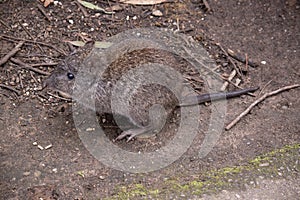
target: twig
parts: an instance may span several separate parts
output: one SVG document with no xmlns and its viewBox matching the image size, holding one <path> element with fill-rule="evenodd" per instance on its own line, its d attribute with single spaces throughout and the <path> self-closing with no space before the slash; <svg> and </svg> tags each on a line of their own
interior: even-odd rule
<svg viewBox="0 0 300 200">
<path fill-rule="evenodd" d="M 21 47 L 24 43 L 24 41 L 20 41 L 15 47 L 16 48 L 14 48 L 0 60 L 0 66 L 7 62 L 7 61 L 19 51 Z"/>
<path fill-rule="evenodd" d="M 49 75 L 51 74 L 48 72 L 47 72 L 34 68 L 27 64 L 17 59 L 13 58 L 11 58 L 11 61 L 18 64 L 23 68 L 27 69 L 40 74 L 48 76 Z"/>
<path fill-rule="evenodd" d="M 207 10 L 207 12 L 210 12 L 211 10 L 211 8 L 207 1 L 208 0 L 203 0 L 203 2 Z"/>
<path fill-rule="evenodd" d="M 86 16 L 86 18 L 90 16 L 89 15 L 85 8 L 76 0 L 75 2 L 83 14 L 85 18 Z"/>
<path fill-rule="evenodd" d="M 19 22 L 19 24 L 21 27 L 27 34 L 33 41 L 34 39 L 34 38 L 30 32 L 23 26 L 21 22 Z M 37 45 L 38 47 L 42 53 L 46 53 L 44 51 L 38 43 Z"/>
<path fill-rule="evenodd" d="M 257 96 L 260 96 L 263 91 L 264 93 L 265 88 L 273 81 L 271 80 L 266 84 L 265 84 L 263 88 L 262 88 Z"/>
<path fill-rule="evenodd" d="M 39 84 L 38 83 L 38 82 L 34 76 L 32 71 L 30 71 L 30 74 L 35 83 Z"/>
<path fill-rule="evenodd" d="M 51 21 L 50 17 L 49 17 L 43 7 L 39 4 L 37 4 L 38 9 L 40 10 L 42 14 L 46 17 L 49 22 Z"/>
<path fill-rule="evenodd" d="M 241 63 L 246 63 L 247 60 L 243 55 L 236 53 L 230 49 L 227 49 L 227 51 L 229 55 L 230 56 L 238 61 L 243 62 Z M 254 68 L 259 66 L 258 65 L 258 64 L 254 62 L 249 59 L 248 60 L 248 65 L 249 65 Z"/>
<path fill-rule="evenodd" d="M 243 88 L 237 85 L 231 81 L 224 77 L 219 74 L 212 69 L 211 69 L 205 65 L 204 64 L 202 61 L 196 58 L 194 58 L 198 63 L 208 71 L 207 74 L 210 73 L 211 73 L 217 77 L 228 82 L 234 86 L 240 89 L 244 89 Z M 183 49 L 188 53 L 191 55 L 191 54 L 190 50 L 189 50 L 184 46 L 183 45 Z"/>
<path fill-rule="evenodd" d="M 178 33 L 186 33 L 194 31 L 194 29 L 192 28 L 187 28 L 185 29 L 179 30 Z"/>
<path fill-rule="evenodd" d="M 5 39 L 10 39 L 24 41 L 30 43 L 36 44 L 40 44 L 51 48 L 62 54 L 66 56 L 67 54 L 62 50 L 50 44 L 49 44 L 42 42 L 30 40 L 26 39 L 20 38 L 15 37 L 6 35 L 0 35 Z"/>
<path fill-rule="evenodd" d="M 11 29 L 5 22 L 0 19 L 0 23 L 4 25 L 6 28 L 10 30 Z"/>
<path fill-rule="evenodd" d="M 58 96 L 58 95 L 53 94 L 49 92 L 47 92 L 47 94 L 56 98 L 70 102 L 72 102 L 72 99 L 70 99 Z"/>
<path fill-rule="evenodd" d="M 238 68 L 234 62 L 230 57 L 224 48 L 222 47 L 220 43 L 216 43 L 216 45 L 220 46 L 219 47 L 223 52 L 229 61 L 233 66 L 241 78 L 243 78 L 243 76 L 241 72 L 240 68 Z"/>
<path fill-rule="evenodd" d="M 0 91 L 0 95 L 2 95 L 8 98 L 10 97 L 6 94 L 4 93 L 3 93 Z"/>
<path fill-rule="evenodd" d="M 0 87 L 10 90 L 14 92 L 18 95 L 21 95 L 21 92 L 20 91 L 15 89 L 12 87 L 2 84 L 0 84 Z"/>
<path fill-rule="evenodd" d="M 229 74 L 228 80 L 233 81 L 231 80 L 235 77 L 237 72 L 235 71 L 237 70 L 233 70 L 230 75 Z M 224 83 L 221 88 L 221 91 L 225 91 L 229 83 L 228 82 L 224 82 Z"/>
<path fill-rule="evenodd" d="M 22 90 L 24 88 L 22 78 L 20 73 L 19 72 L 19 77 L 20 83 Z"/>
<path fill-rule="evenodd" d="M 241 118 L 248 114 L 255 105 L 256 107 L 256 105 L 264 100 L 269 97 L 277 94 L 284 91 L 295 88 L 300 87 L 300 84 L 296 84 L 294 85 L 286 86 L 279 89 L 265 94 L 252 103 L 248 108 L 244 111 L 236 118 L 230 123 L 226 126 L 225 130 L 228 130 L 232 128 L 235 124 L 241 120 Z"/>
<path fill-rule="evenodd" d="M 36 94 L 41 98 L 45 100 L 49 100 L 48 99 L 44 94 L 40 93 Z"/>
<path fill-rule="evenodd" d="M 36 63 L 34 64 L 30 64 L 31 67 L 44 66 L 55 66 L 59 64 L 57 63 Z"/>
<path fill-rule="evenodd" d="M 177 16 L 176 21 L 177 30 L 175 31 L 180 31 L 180 29 L 179 22 L 180 24 L 179 19 Z"/>
<path fill-rule="evenodd" d="M 245 60 L 246 58 L 245 63 L 245 70 L 248 71 L 248 64 L 249 58 L 248 60 L 248 55 L 249 54 L 245 53 Z"/>
</svg>

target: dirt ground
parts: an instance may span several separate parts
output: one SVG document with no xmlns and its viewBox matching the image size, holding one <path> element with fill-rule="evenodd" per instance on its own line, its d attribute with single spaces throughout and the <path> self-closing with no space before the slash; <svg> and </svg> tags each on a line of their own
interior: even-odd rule
<svg viewBox="0 0 300 200">
<path fill-rule="evenodd" d="M 299 120 L 300 96 L 299 88 L 286 91 L 268 98 L 257 106 L 234 127 L 228 131 L 224 131 L 213 149 L 205 158 L 199 159 L 197 154 L 205 133 L 200 129 L 192 145 L 182 157 L 167 167 L 154 172 L 138 174 L 124 172 L 112 169 L 102 164 L 87 151 L 77 134 L 72 117 L 70 103 L 41 92 L 42 82 L 47 76 L 24 68 L 11 59 L 0 67 L 0 148 L 0 178 L 0 199 L 184 199 L 213 199 L 254 198 L 250 191 L 254 194 L 259 191 L 262 197 L 270 199 L 297 199 L 300 195 L 298 183 L 299 178 L 300 130 Z M 216 44 L 221 44 L 224 49 L 229 48 L 244 55 L 260 65 L 256 67 L 249 67 L 243 78 L 242 86 L 260 86 L 264 93 L 292 84 L 299 84 L 300 46 L 300 1 L 292 0 L 257 1 L 249 0 L 207 1 L 212 11 L 208 11 L 202 0 L 178 1 L 151 6 L 136 6 L 107 1 L 91 2 L 107 9 L 116 8 L 115 14 L 106 14 L 87 9 L 86 17 L 75 1 L 62 1 L 44 8 L 49 18 L 48 20 L 37 7 L 41 2 L 33 1 L 4 0 L 0 2 L 0 58 L 2 58 L 23 39 L 27 41 L 13 57 L 43 72 L 50 73 L 71 51 L 66 41 L 85 40 L 100 41 L 128 29 L 140 27 L 163 27 L 180 31 L 191 36 L 198 42 L 203 44 L 221 68 L 219 73 L 226 76 L 233 67 L 228 58 Z M 226 120 L 226 125 L 256 99 L 248 95 L 228 101 Z M 119 140 L 116 144 L 125 149 L 131 149 L 135 145 L 140 145 L 138 140 L 128 142 Z M 116 128 L 112 127 L 107 131 L 116 137 Z M 154 16 L 153 10 L 160 10 L 163 16 Z M 239 67 L 245 68 L 245 64 L 234 60 Z M 280 193 L 272 193 L 282 188 L 283 197 Z M 55 63 L 46 65 L 40 63 Z"/>
</svg>

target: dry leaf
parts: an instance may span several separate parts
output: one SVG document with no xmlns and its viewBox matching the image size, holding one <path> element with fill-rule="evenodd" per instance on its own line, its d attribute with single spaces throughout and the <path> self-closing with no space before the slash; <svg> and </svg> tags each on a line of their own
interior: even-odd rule
<svg viewBox="0 0 300 200">
<path fill-rule="evenodd" d="M 83 6 L 90 9 L 95 10 L 101 11 L 107 14 L 114 14 L 114 12 L 111 12 L 107 11 L 104 9 L 100 7 L 98 7 L 98 6 L 88 2 L 80 0 L 77 1 Z"/>
<path fill-rule="evenodd" d="M 167 2 L 169 0 L 120 0 L 121 3 L 131 4 L 138 5 L 153 5 L 163 3 L 163 2 Z"/>
<path fill-rule="evenodd" d="M 97 48 L 101 48 L 101 49 L 110 47 L 113 43 L 109 42 L 102 42 L 96 41 L 94 45 L 96 49 Z"/>
<path fill-rule="evenodd" d="M 41 2 L 44 2 L 44 7 L 48 7 L 50 4 L 51 3 L 55 2 L 53 1 L 55 0 L 41 0 Z"/>
<path fill-rule="evenodd" d="M 65 41 L 75 46 L 79 47 L 83 47 L 86 43 L 82 41 Z"/>
</svg>

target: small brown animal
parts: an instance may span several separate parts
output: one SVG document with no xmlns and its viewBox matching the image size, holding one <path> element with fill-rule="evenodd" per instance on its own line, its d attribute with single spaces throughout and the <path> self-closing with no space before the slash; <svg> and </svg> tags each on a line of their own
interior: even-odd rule
<svg viewBox="0 0 300 200">
<path fill-rule="evenodd" d="M 164 120 L 163 121 L 162 116 L 168 117 L 176 107 L 192 105 L 215 100 L 220 100 L 235 97 L 252 92 L 257 91 L 257 87 L 225 93 L 224 92 L 198 95 L 190 101 L 186 102 L 182 99 L 183 84 L 175 75 L 167 78 L 161 78 L 162 74 L 168 76 L 167 73 L 162 72 L 165 65 L 170 66 L 175 71 L 188 76 L 193 67 L 184 59 L 167 51 L 161 49 L 145 48 L 146 49 L 129 51 L 117 56 L 117 59 L 113 60 L 108 67 L 99 74 L 99 55 L 99 49 L 93 49 L 91 54 L 83 61 L 75 54 L 65 59 L 44 82 L 44 86 L 60 92 L 61 96 L 73 98 L 75 80 L 82 77 L 84 81 L 91 79 L 83 73 L 79 73 L 79 69 L 84 69 L 96 79 L 88 83 L 91 87 L 95 87 L 95 95 L 86 98 L 95 98 L 95 106 L 94 108 L 86 102 L 76 99 L 85 106 L 94 109 L 99 114 L 107 113 L 121 115 L 128 119 L 134 127 L 125 131 L 115 139 L 122 139 L 129 135 L 128 141 L 137 136 L 143 135 L 156 132 L 162 128 Z M 144 76 L 148 76 L 148 80 L 154 80 L 163 79 L 166 85 L 156 84 L 145 84 Z M 118 105 L 113 109 L 112 104 L 113 96 L 116 92 Z M 121 81 L 126 74 L 133 84 L 127 84 Z M 172 87 L 176 92 L 172 91 L 167 87 L 172 84 L 176 85 Z M 122 109 L 127 106 L 129 111 L 127 113 Z M 90 87 L 85 85 L 83 92 Z M 203 87 L 203 83 L 198 83 L 199 87 Z M 143 69 L 141 73 L 137 72 L 140 68 Z M 86 84 L 82 80 L 81 84 Z"/>
</svg>

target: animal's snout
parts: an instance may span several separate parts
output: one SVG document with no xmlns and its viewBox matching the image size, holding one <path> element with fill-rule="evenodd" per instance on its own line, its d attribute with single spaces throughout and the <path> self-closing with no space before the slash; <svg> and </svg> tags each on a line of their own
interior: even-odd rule
<svg viewBox="0 0 300 200">
<path fill-rule="evenodd" d="M 42 85 L 43 89 L 49 86 L 50 84 L 50 80 L 48 77 L 47 79 L 43 81 Z"/>
<path fill-rule="evenodd" d="M 48 89 L 52 89 L 56 88 L 57 82 L 56 78 L 52 76 L 54 75 L 52 74 L 46 78 L 42 83 L 42 85 L 43 89 L 48 88 Z"/>
</svg>

